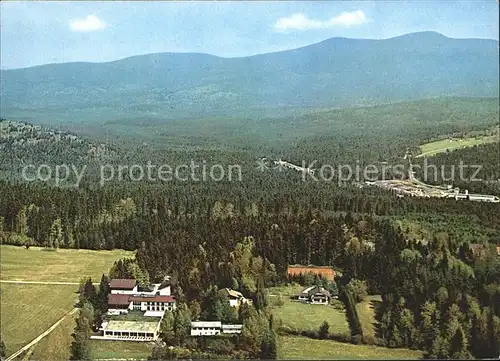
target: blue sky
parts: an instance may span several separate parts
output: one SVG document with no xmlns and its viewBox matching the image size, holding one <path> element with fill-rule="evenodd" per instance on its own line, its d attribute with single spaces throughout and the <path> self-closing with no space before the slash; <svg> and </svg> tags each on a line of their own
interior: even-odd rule
<svg viewBox="0 0 500 361">
<path fill-rule="evenodd" d="M 325 1 L 286 2 L 282 1 L 252 2 L 209 1 L 199 2 L 190 1 L 178 2 L 96 2 L 67 1 L 39 2 L 2 1 L 0 5 L 1 13 L 1 68 L 17 68 L 56 62 L 85 61 L 97 62 L 114 60 L 134 55 L 158 52 L 200 52 L 227 57 L 243 56 L 294 48 L 318 42 L 331 37 L 366 38 L 381 39 L 419 31 L 436 31 L 453 38 L 483 38 L 498 39 L 498 4 L 496 0 L 398 1 Z"/>
</svg>

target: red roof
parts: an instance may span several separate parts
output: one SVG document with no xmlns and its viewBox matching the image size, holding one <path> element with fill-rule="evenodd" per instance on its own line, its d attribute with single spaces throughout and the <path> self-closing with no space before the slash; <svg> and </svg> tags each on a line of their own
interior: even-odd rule
<svg viewBox="0 0 500 361">
<path fill-rule="evenodd" d="M 131 296 L 131 301 L 136 302 L 161 302 L 168 303 L 175 302 L 175 298 L 171 296 L 156 295 L 154 296 Z"/>
<path fill-rule="evenodd" d="M 329 281 L 333 281 L 335 276 L 335 272 L 332 267 L 328 266 L 297 266 L 288 266 L 288 275 L 297 275 L 302 274 L 311 273 L 323 276 Z"/>
<path fill-rule="evenodd" d="M 130 300 L 130 295 L 122 294 L 109 294 L 108 297 L 108 305 L 129 305 L 131 301 Z"/>
<path fill-rule="evenodd" d="M 136 286 L 137 282 L 135 279 L 112 279 L 110 283 L 110 289 L 127 290 L 131 290 Z"/>
</svg>

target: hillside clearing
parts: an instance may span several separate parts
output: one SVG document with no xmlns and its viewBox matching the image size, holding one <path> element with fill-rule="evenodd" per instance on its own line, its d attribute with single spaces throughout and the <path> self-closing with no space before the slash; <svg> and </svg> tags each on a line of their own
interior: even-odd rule
<svg viewBox="0 0 500 361">
<path fill-rule="evenodd" d="M 1 322 L 2 336 L 6 344 L 7 352 L 7 356 L 15 352 L 44 332 L 53 324 L 70 311 L 71 311 L 77 301 L 76 287 L 63 285 L 28 285 L 0 284 L 1 296 Z"/>
<path fill-rule="evenodd" d="M 79 282 L 82 277 L 91 277 L 95 282 L 99 281 L 103 272 L 107 272 L 116 260 L 123 257 L 134 257 L 134 252 L 120 250 L 106 251 L 99 251 L 68 249 L 59 249 L 56 251 L 44 251 L 43 248 L 35 247 L 26 248 L 7 245 L 0 245 L 1 277 L 2 280 L 44 281 Z"/>
<path fill-rule="evenodd" d="M 418 359 L 422 357 L 422 352 L 405 349 L 393 349 L 376 346 L 366 345 L 356 345 L 348 343 L 342 343 L 330 340 L 317 340 L 304 337 L 288 336 L 284 336 L 279 338 L 279 344 L 278 359 L 342 359 L 347 360 L 364 359 L 368 360 L 381 359 Z"/>
<path fill-rule="evenodd" d="M 432 142 L 421 145 L 420 149 L 422 153 L 415 157 L 430 156 L 439 153 L 477 145 L 499 141 L 499 135 L 494 135 L 492 136 L 486 136 L 469 138 L 459 139 L 446 139 Z"/>
<path fill-rule="evenodd" d="M 270 288 L 269 293 L 274 296 L 270 297 L 273 315 L 280 320 L 281 326 L 289 329 L 301 331 L 318 331 L 320 326 L 326 320 L 330 326 L 329 332 L 333 333 L 348 333 L 348 325 L 346 320 L 344 311 L 338 310 L 331 306 L 306 304 L 299 302 L 292 301 L 289 297 L 300 291 L 303 287 L 296 285 L 293 286 Z M 278 297 L 284 302 L 281 306 L 276 304 Z"/>
</svg>

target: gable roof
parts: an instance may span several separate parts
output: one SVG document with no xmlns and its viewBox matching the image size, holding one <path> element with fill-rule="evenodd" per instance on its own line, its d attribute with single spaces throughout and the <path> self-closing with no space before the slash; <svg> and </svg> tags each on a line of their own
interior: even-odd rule
<svg viewBox="0 0 500 361">
<path fill-rule="evenodd" d="M 335 272 L 332 267 L 328 266 L 309 266 L 297 265 L 293 265 L 288 267 L 288 275 L 298 275 L 302 274 L 311 273 L 323 276 L 325 278 L 330 281 L 333 281 L 335 276 Z"/>
<path fill-rule="evenodd" d="M 127 290 L 131 290 L 137 285 L 137 281 L 134 279 L 112 279 L 110 283 L 110 289 Z"/>
<path fill-rule="evenodd" d="M 130 295 L 122 294 L 109 294 L 108 297 L 108 305 L 120 305 L 122 306 L 129 305 L 131 301 L 130 300 Z"/>
<path fill-rule="evenodd" d="M 320 294 L 330 297 L 331 296 L 330 292 L 323 288 L 324 287 L 316 286 L 310 286 L 306 288 L 302 290 L 303 291 L 295 296 L 306 296 L 304 295 L 310 296 Z"/>
<path fill-rule="evenodd" d="M 160 290 L 172 285 L 172 282 L 169 280 L 165 280 L 159 285 L 158 290 Z"/>
<path fill-rule="evenodd" d="M 227 288 L 225 288 L 221 291 L 225 291 L 231 299 L 232 298 L 238 298 L 236 299 L 244 298 L 244 297 L 240 292 Z"/>
</svg>

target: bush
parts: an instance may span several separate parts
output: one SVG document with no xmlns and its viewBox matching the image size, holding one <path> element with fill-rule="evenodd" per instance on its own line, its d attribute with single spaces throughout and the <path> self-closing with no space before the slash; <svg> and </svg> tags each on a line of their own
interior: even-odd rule
<svg viewBox="0 0 500 361">
<path fill-rule="evenodd" d="M 353 296 L 355 302 L 358 303 L 364 300 L 367 295 L 367 286 L 365 281 L 358 280 L 356 279 L 352 279 L 347 285 L 347 289 Z"/>
<path fill-rule="evenodd" d="M 333 308 L 340 311 L 344 311 L 345 310 L 345 306 L 344 306 L 343 302 L 337 299 L 335 299 L 331 301 L 331 304 Z"/>
<path fill-rule="evenodd" d="M 327 321 L 324 321 L 321 325 L 319 329 L 319 333 L 318 334 L 320 339 L 324 339 L 328 336 L 329 330 L 329 325 Z"/>
<path fill-rule="evenodd" d="M 361 335 L 355 335 L 351 337 L 351 342 L 354 344 L 359 345 L 363 343 L 363 336 Z"/>
<path fill-rule="evenodd" d="M 363 335 L 363 343 L 369 345 L 376 345 L 377 343 L 375 337 L 374 337 L 371 335 Z"/>
<path fill-rule="evenodd" d="M 281 295 L 278 295 L 275 299 L 273 303 L 274 306 L 279 307 L 283 306 L 284 304 L 284 302 Z"/>
</svg>

